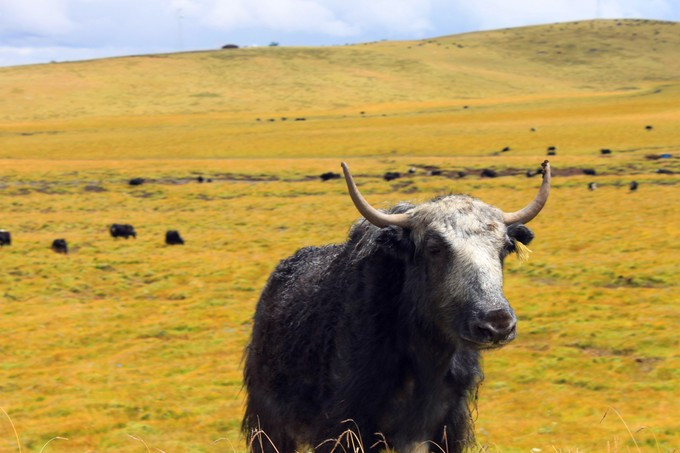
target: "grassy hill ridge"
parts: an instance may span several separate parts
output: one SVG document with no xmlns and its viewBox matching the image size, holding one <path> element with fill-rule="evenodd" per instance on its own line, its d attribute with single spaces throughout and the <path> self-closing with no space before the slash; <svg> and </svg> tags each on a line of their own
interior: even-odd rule
<svg viewBox="0 0 680 453">
<path fill-rule="evenodd" d="M 281 114 L 333 111 L 341 113 L 379 106 L 386 109 L 407 105 L 440 104 L 480 98 L 635 90 L 659 83 L 676 83 L 680 78 L 680 25 L 672 22 L 625 20 L 600 20 L 528 27 L 458 35 L 408 42 L 386 42 L 334 47 L 267 47 L 116 58 L 79 62 L 0 68 L 0 79 L 4 88 L 0 103 L 0 116 L 3 122 L 96 116 L 205 113 L 210 112 Z"/>
<path fill-rule="evenodd" d="M 445 156 L 457 155 L 484 156 L 511 145 L 514 155 L 533 155 L 556 143 L 576 154 L 588 154 L 601 147 L 663 151 L 679 145 L 676 133 L 680 98 L 680 29 L 677 23 L 629 20 L 605 20 L 558 24 L 474 33 L 407 42 L 383 42 L 337 47 L 269 47 L 116 58 L 91 61 L 28 66 L 0 69 L 0 85 L 5 90 L 0 99 L 0 158 L 70 159 L 151 158 L 281 158 L 398 155 Z M 658 126 L 654 134 L 639 134 L 646 123 Z"/>
</svg>

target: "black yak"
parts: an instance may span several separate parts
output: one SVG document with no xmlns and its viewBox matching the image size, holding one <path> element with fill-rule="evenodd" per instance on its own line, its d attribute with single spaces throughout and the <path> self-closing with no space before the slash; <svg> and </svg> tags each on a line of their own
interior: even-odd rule
<svg viewBox="0 0 680 453">
<path fill-rule="evenodd" d="M 327 181 L 333 179 L 338 179 L 342 176 L 338 173 L 332 172 L 327 172 L 323 173 L 319 176 L 322 181 Z"/>
<path fill-rule="evenodd" d="M 0 229 L 0 246 L 11 245 L 11 234 L 8 230 Z"/>
<path fill-rule="evenodd" d="M 383 174 L 383 179 L 388 182 L 401 177 L 401 174 L 398 172 L 387 172 Z"/>
<path fill-rule="evenodd" d="M 54 252 L 64 254 L 68 254 L 68 247 L 67 242 L 65 239 L 59 238 L 61 239 L 55 239 L 52 243 L 51 248 Z"/>
<path fill-rule="evenodd" d="M 363 436 L 364 449 L 378 451 L 386 446 L 400 452 L 433 449 L 424 442 L 433 441 L 457 453 L 474 440 L 470 406 L 482 377 L 480 355 L 483 350 L 501 347 L 516 338 L 516 317 L 503 293 L 503 260 L 509 253 L 520 251 L 533 239 L 533 233 L 523 224 L 534 218 L 546 203 L 550 186 L 550 167 L 546 160 L 542 184 L 535 199 L 524 208 L 510 214 L 467 195 L 446 195 L 418 205 L 400 203 L 385 212 L 374 209 L 360 194 L 345 163 L 343 169 L 352 200 L 363 217 L 350 230 L 348 240 L 342 244 L 303 248 L 277 265 L 264 288 L 256 308 L 252 336 L 245 352 L 244 383 L 248 393 L 242 428 L 253 451 L 289 453 L 311 447 L 319 451 L 332 450 L 332 441 L 349 427 Z M 385 444 L 374 445 L 376 432 L 384 436 Z"/>
<path fill-rule="evenodd" d="M 177 230 L 169 230 L 167 231 L 166 232 L 165 239 L 165 243 L 168 245 L 184 245 L 184 241 L 183 239 Z"/>
<path fill-rule="evenodd" d="M 133 178 L 128 181 L 128 184 L 132 186 L 136 186 L 141 185 L 145 183 L 145 179 L 144 178 L 136 177 L 138 178 Z"/>
<path fill-rule="evenodd" d="M 109 229 L 110 235 L 114 238 L 123 237 L 127 240 L 130 236 L 136 239 L 136 232 L 133 226 L 128 224 L 112 224 Z"/>
</svg>

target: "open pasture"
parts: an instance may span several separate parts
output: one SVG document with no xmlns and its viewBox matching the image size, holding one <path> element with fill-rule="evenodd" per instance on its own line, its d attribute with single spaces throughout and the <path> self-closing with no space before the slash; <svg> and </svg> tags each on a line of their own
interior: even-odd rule
<svg viewBox="0 0 680 453">
<path fill-rule="evenodd" d="M 305 177 L 337 168 L 337 159 L 282 161 L 145 161 L 132 163 L 124 161 L 13 162 L 11 171 L 3 161 L 3 226 L 13 232 L 13 246 L 2 249 L 2 362 L 3 406 L 10 411 L 26 446 L 34 449 L 57 434 L 72 440 L 49 446 L 57 451 L 72 451 L 75 447 L 136 451 L 141 447 L 125 434 L 132 434 L 165 451 L 223 451 L 232 448 L 212 441 L 225 436 L 237 445 L 242 400 L 240 362 L 258 292 L 275 263 L 303 245 L 342 241 L 356 215 L 341 180 L 324 181 Z M 587 176 L 556 177 L 547 210 L 531 224 L 537 236 L 529 263 L 507 262 L 506 291 L 520 318 L 520 336 L 512 345 L 486 355 L 486 382 L 481 389 L 477 425 L 480 443 L 508 451 L 532 448 L 604 448 L 606 441 L 630 444 L 624 427 L 612 414 L 601 424 L 597 424 L 609 405 L 620 411 L 633 429 L 648 427 L 635 437 L 649 447 L 678 445 L 677 401 L 677 267 L 678 245 L 677 175 L 638 174 L 639 191 L 628 191 L 629 175 L 595 176 L 600 187 L 592 193 L 586 189 Z M 484 180 L 472 175 L 458 180 L 418 173 L 387 183 L 380 176 L 383 170 L 430 164 L 453 170 L 478 165 L 476 159 L 386 158 L 351 160 L 366 196 L 384 206 L 402 199 L 417 201 L 452 191 L 469 193 L 511 210 L 533 195 L 538 180 L 519 175 Z M 110 239 L 106 225 L 121 221 L 137 226 L 138 239 Z M 163 233 L 170 228 L 179 228 L 187 242 L 186 246 L 164 246 Z M 67 256 L 53 254 L 48 246 L 55 237 L 67 237 L 73 251 Z M 128 187 L 127 178 L 141 174 L 164 181 Z M 200 184 L 193 178 L 200 173 L 214 182 Z M 286 167 L 289 181 L 279 180 L 281 167 Z M 11 445 L 13 438 L 7 430 L 2 442 Z"/>
<path fill-rule="evenodd" d="M 546 158 L 547 147 L 555 145 L 553 191 L 544 212 L 530 224 L 536 236 L 528 263 L 507 260 L 505 291 L 519 318 L 519 337 L 505 348 L 485 354 L 485 381 L 480 390 L 476 428 L 479 445 L 494 451 L 636 451 L 633 438 L 611 408 L 618 410 L 642 451 L 672 451 L 680 446 L 678 270 L 680 266 L 680 109 L 680 79 L 677 24 L 601 21 L 472 34 L 413 43 L 386 43 L 323 49 L 243 49 L 235 54 L 245 67 L 224 70 L 225 53 L 215 52 L 0 69 L 6 94 L 0 102 L 0 227 L 12 231 L 12 246 L 0 248 L 0 390 L 0 406 L 10 413 L 26 450 L 37 451 L 55 435 L 71 439 L 52 441 L 45 451 L 146 451 L 136 437 L 162 451 L 243 451 L 239 428 L 242 411 L 241 359 L 259 292 L 274 266 L 301 246 L 343 241 L 357 215 L 342 180 L 320 181 L 319 174 L 339 170 L 340 159 L 348 161 L 365 196 L 378 208 L 403 200 L 417 202 L 451 192 L 468 193 L 507 210 L 517 209 L 533 197 L 540 180 L 524 176 Z M 107 232 L 110 223 L 130 223 L 137 229 L 138 239 L 112 239 Z M 9 422 L 0 422 L 1 450 L 17 449 Z M 178 229 L 186 241 L 184 246 L 165 246 L 162 238 L 167 229 Z M 589 28 L 606 52 L 606 62 L 593 57 L 591 41 L 582 38 Z M 48 249 L 54 238 L 67 238 L 71 253 L 61 256 Z M 400 171 L 403 177 L 386 183 L 381 176 L 388 171 Z M 498 170 L 498 178 L 480 178 L 483 167 Z M 634 51 L 656 44 L 658 55 Z M 394 58 L 410 50 L 417 62 Z M 147 178 L 143 185 L 129 186 L 129 178 Z M 548 46 L 566 54 L 538 53 Z M 509 51 L 517 60 L 502 68 Z M 606 66 L 630 72 L 602 72 Z M 430 68 L 417 74 L 411 65 Z M 558 63 L 563 73 L 548 73 Z"/>
</svg>

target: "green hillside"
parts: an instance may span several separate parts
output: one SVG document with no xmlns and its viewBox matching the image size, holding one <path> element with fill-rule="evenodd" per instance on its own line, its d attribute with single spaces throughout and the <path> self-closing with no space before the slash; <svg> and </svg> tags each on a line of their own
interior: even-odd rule
<svg viewBox="0 0 680 453">
<path fill-rule="evenodd" d="M 144 56 L 7 68 L 0 69 L 2 92 L 0 99 L 0 117 L 5 121 L 18 121 L 96 116 L 179 114 L 215 112 L 251 114 L 290 114 L 314 112 L 355 112 L 357 108 L 398 110 L 412 109 L 414 105 L 448 104 L 464 100 L 522 96 L 577 94 L 644 89 L 654 84 L 675 83 L 680 77 L 680 27 L 677 23 L 626 20 L 578 22 L 466 34 L 411 42 L 385 42 L 336 47 L 268 47 Z"/>
</svg>

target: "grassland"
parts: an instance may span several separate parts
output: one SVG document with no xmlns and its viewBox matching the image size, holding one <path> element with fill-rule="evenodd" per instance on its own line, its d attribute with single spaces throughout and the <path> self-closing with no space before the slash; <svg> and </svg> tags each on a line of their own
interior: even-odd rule
<svg viewBox="0 0 680 453">
<path fill-rule="evenodd" d="M 537 236 L 529 263 L 508 262 L 505 292 L 520 317 L 519 338 L 505 349 L 487 354 L 476 423 L 479 443 L 499 451 L 595 451 L 636 449 L 624 425 L 607 407 L 618 409 L 644 452 L 680 448 L 678 269 L 680 265 L 680 158 L 680 25 L 645 21 L 595 21 L 479 33 L 410 42 L 387 42 L 332 48 L 267 48 L 136 57 L 0 69 L 0 226 L 13 232 L 14 245 L 1 249 L 0 298 L 0 406 L 10 413 L 26 450 L 37 451 L 54 435 L 71 439 L 50 443 L 48 451 L 145 451 L 131 434 L 164 451 L 239 451 L 245 447 L 237 432 L 242 408 L 241 359 L 258 293 L 276 262 L 301 246 L 342 241 L 357 215 L 340 180 L 320 182 L 319 173 L 339 170 L 339 159 L 349 160 L 365 195 L 379 207 L 401 200 L 421 201 L 446 192 L 469 193 L 507 210 L 517 209 L 533 196 L 538 181 L 523 175 L 545 158 L 546 146 L 556 146 L 554 190 L 545 212 L 531 224 Z M 106 225 L 115 222 L 134 223 L 140 236 L 135 241 L 109 239 Z M 178 228 L 188 243 L 183 248 L 162 245 L 163 232 Z M 67 257 L 50 252 L 49 243 L 57 237 L 68 238 L 72 251 Z M 9 423 L 0 423 L 1 450 L 17 449 Z M 388 183 L 380 175 L 413 167 L 417 173 Z M 477 175 L 485 166 L 500 170 L 501 178 L 483 179 Z M 128 186 L 128 178 L 147 177 L 143 186 Z M 426 168 L 442 168 L 443 176 L 428 176 Z M 581 174 L 585 167 L 596 169 L 596 177 Z M 627 189 L 633 179 L 641 185 L 635 193 Z M 212 179 L 212 183 L 196 183 L 197 175 Z M 599 183 L 596 192 L 586 190 L 590 181 Z M 670 159 L 646 158 L 668 152 Z"/>
</svg>

